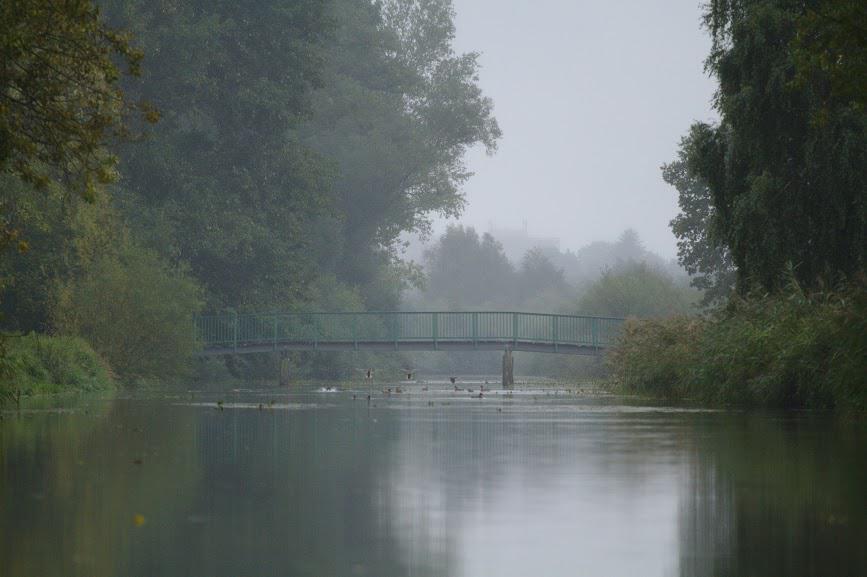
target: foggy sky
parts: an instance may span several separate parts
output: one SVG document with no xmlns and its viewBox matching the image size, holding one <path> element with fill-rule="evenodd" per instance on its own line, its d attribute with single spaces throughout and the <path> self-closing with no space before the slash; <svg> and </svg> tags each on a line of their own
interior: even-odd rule
<svg viewBox="0 0 867 577">
<path fill-rule="evenodd" d="M 659 166 L 673 159 L 679 140 L 694 120 L 712 120 L 711 99 L 715 85 L 702 69 L 711 42 L 700 25 L 700 0 L 538 0 L 534 1 L 454 0 L 457 52 L 481 51 L 480 87 L 495 101 L 495 114 L 504 133 L 497 154 L 490 158 L 481 150 L 473 150 L 467 158 L 469 168 L 476 173 L 465 187 L 468 205 L 460 222 L 486 232 L 492 222 L 495 227 L 521 228 L 526 220 L 530 235 L 561 237 L 561 248 L 576 249 L 594 240 L 613 240 L 627 227 L 635 227 L 648 248 L 668 258 L 676 254 L 675 240 L 667 224 L 677 212 L 677 192 L 662 181 Z M 445 229 L 445 221 L 437 222 L 435 234 Z"/>
</svg>

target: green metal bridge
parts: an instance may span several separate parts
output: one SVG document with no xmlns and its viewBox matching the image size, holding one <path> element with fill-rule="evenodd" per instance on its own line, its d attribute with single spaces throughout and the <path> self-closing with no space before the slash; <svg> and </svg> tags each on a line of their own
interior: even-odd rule
<svg viewBox="0 0 867 577">
<path fill-rule="evenodd" d="M 291 350 L 371 350 L 377 351 L 482 350 L 503 350 L 574 354 L 597 354 L 615 343 L 624 319 L 616 318 L 509 312 L 336 312 L 324 313 L 226 314 L 199 316 L 194 320 L 204 355 L 255 353 Z"/>
</svg>

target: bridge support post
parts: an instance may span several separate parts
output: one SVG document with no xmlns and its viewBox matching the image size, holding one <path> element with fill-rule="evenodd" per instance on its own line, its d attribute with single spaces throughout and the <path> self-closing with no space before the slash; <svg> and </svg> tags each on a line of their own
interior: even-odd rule
<svg viewBox="0 0 867 577">
<path fill-rule="evenodd" d="M 502 385 L 504 389 L 509 389 L 514 387 L 514 364 L 511 347 L 507 346 L 504 351 L 502 365 Z"/>
<path fill-rule="evenodd" d="M 280 354 L 279 373 L 279 386 L 289 386 L 290 370 L 290 360 L 287 352 L 285 351 Z"/>
</svg>

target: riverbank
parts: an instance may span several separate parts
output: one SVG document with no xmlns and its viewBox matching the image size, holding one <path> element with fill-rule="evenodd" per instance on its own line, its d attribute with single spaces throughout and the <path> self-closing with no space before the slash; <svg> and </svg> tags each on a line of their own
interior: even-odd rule
<svg viewBox="0 0 867 577">
<path fill-rule="evenodd" d="M 19 336 L 2 336 L 4 352 L 0 359 L 0 402 L 18 400 L 22 397 L 40 394 L 110 390 L 116 387 L 111 370 L 86 341 L 76 337 L 54 336 L 30 334 Z"/>
<path fill-rule="evenodd" d="M 692 400 L 708 405 L 867 411 L 867 292 L 862 285 L 834 294 L 808 295 L 796 289 L 777 295 L 732 300 L 724 309 L 708 317 L 683 316 L 657 320 L 630 320 L 625 327 L 620 346 L 611 355 L 615 384 L 621 391 L 673 400 Z"/>
</svg>

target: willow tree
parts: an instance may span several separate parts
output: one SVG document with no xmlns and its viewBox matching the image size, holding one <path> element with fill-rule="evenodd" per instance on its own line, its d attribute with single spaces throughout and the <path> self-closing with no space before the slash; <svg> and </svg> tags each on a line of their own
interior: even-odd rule
<svg viewBox="0 0 867 577">
<path fill-rule="evenodd" d="M 806 287 L 833 285 L 864 270 L 867 241 L 867 116 L 859 100 L 862 96 L 839 83 L 840 69 L 804 57 L 804 50 L 821 50 L 803 37 L 803 31 L 815 26 L 812 19 L 826 7 L 826 3 L 788 0 L 712 0 L 707 7 L 705 22 L 714 42 L 705 66 L 720 83 L 714 100 L 721 119 L 717 125 L 699 124 L 693 126 L 685 156 L 690 172 L 708 185 L 714 213 L 714 230 L 720 234 L 738 271 L 738 286 L 743 291 L 756 284 L 769 291 L 779 288 L 788 269 Z M 857 50 L 864 40 L 835 41 L 834 46 L 843 51 L 834 62 L 865 62 Z M 845 36 L 863 28 L 864 10 L 856 11 L 862 20 L 834 31 Z"/>
</svg>

